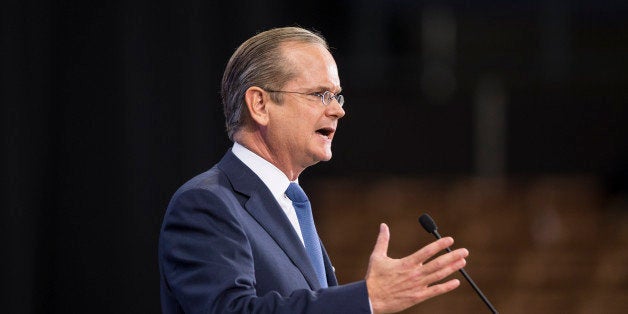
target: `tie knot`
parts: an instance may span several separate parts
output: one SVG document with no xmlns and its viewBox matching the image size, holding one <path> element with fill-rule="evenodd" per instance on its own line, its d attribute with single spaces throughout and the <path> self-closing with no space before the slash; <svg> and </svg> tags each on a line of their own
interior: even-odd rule
<svg viewBox="0 0 628 314">
<path fill-rule="evenodd" d="M 303 190 L 298 184 L 294 183 L 290 183 L 290 184 L 288 188 L 285 193 L 288 198 L 293 202 L 297 202 L 301 203 L 309 201 L 307 196 Z"/>
</svg>

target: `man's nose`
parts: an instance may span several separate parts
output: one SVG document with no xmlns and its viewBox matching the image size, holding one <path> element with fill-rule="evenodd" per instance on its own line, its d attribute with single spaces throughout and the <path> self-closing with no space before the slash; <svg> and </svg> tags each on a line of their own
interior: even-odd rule
<svg viewBox="0 0 628 314">
<path fill-rule="evenodd" d="M 334 116 L 338 118 L 338 119 L 342 118 L 345 114 L 345 110 L 344 109 L 339 103 L 336 99 L 333 99 L 326 108 L 326 114 L 329 116 Z"/>
</svg>

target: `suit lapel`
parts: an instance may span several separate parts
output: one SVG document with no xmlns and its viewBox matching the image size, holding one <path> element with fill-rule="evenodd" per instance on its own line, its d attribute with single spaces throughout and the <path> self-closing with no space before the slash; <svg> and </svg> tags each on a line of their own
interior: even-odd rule
<svg viewBox="0 0 628 314">
<path fill-rule="evenodd" d="M 321 246 L 325 268 L 328 286 L 337 286 L 338 284 L 337 279 L 335 275 L 335 270 L 332 265 L 329 257 L 321 241 Z"/>
<path fill-rule="evenodd" d="M 312 290 L 316 290 L 321 288 L 316 276 L 315 271 L 309 260 L 308 256 L 303 245 L 290 222 L 270 191 L 256 175 L 229 150 L 217 166 L 226 174 L 235 190 L 249 197 L 247 201 L 244 203 L 244 207 L 249 213 L 276 242 L 301 272 L 309 284 Z"/>
</svg>

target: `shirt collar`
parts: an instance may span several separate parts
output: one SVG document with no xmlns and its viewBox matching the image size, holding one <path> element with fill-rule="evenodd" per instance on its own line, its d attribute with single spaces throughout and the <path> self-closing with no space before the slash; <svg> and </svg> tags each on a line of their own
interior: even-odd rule
<svg viewBox="0 0 628 314">
<path fill-rule="evenodd" d="M 290 182 L 286 175 L 274 165 L 235 141 L 232 150 L 235 156 L 239 159 L 257 175 L 269 189 L 276 199 L 280 199 L 285 196 L 285 192 L 289 186 Z M 294 181 L 298 184 L 298 178 Z"/>
</svg>

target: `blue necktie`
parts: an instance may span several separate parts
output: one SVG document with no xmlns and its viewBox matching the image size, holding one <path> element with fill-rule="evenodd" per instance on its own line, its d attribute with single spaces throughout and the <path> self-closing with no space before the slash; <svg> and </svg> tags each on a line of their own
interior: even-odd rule
<svg viewBox="0 0 628 314">
<path fill-rule="evenodd" d="M 307 252 L 311 262 L 315 270 L 319 281 L 322 287 L 324 288 L 328 287 L 326 278 L 320 241 L 315 228 L 310 202 L 305 193 L 299 185 L 291 182 L 286 192 L 287 197 L 291 200 L 295 209 L 299 223 L 305 246 Z"/>
</svg>

